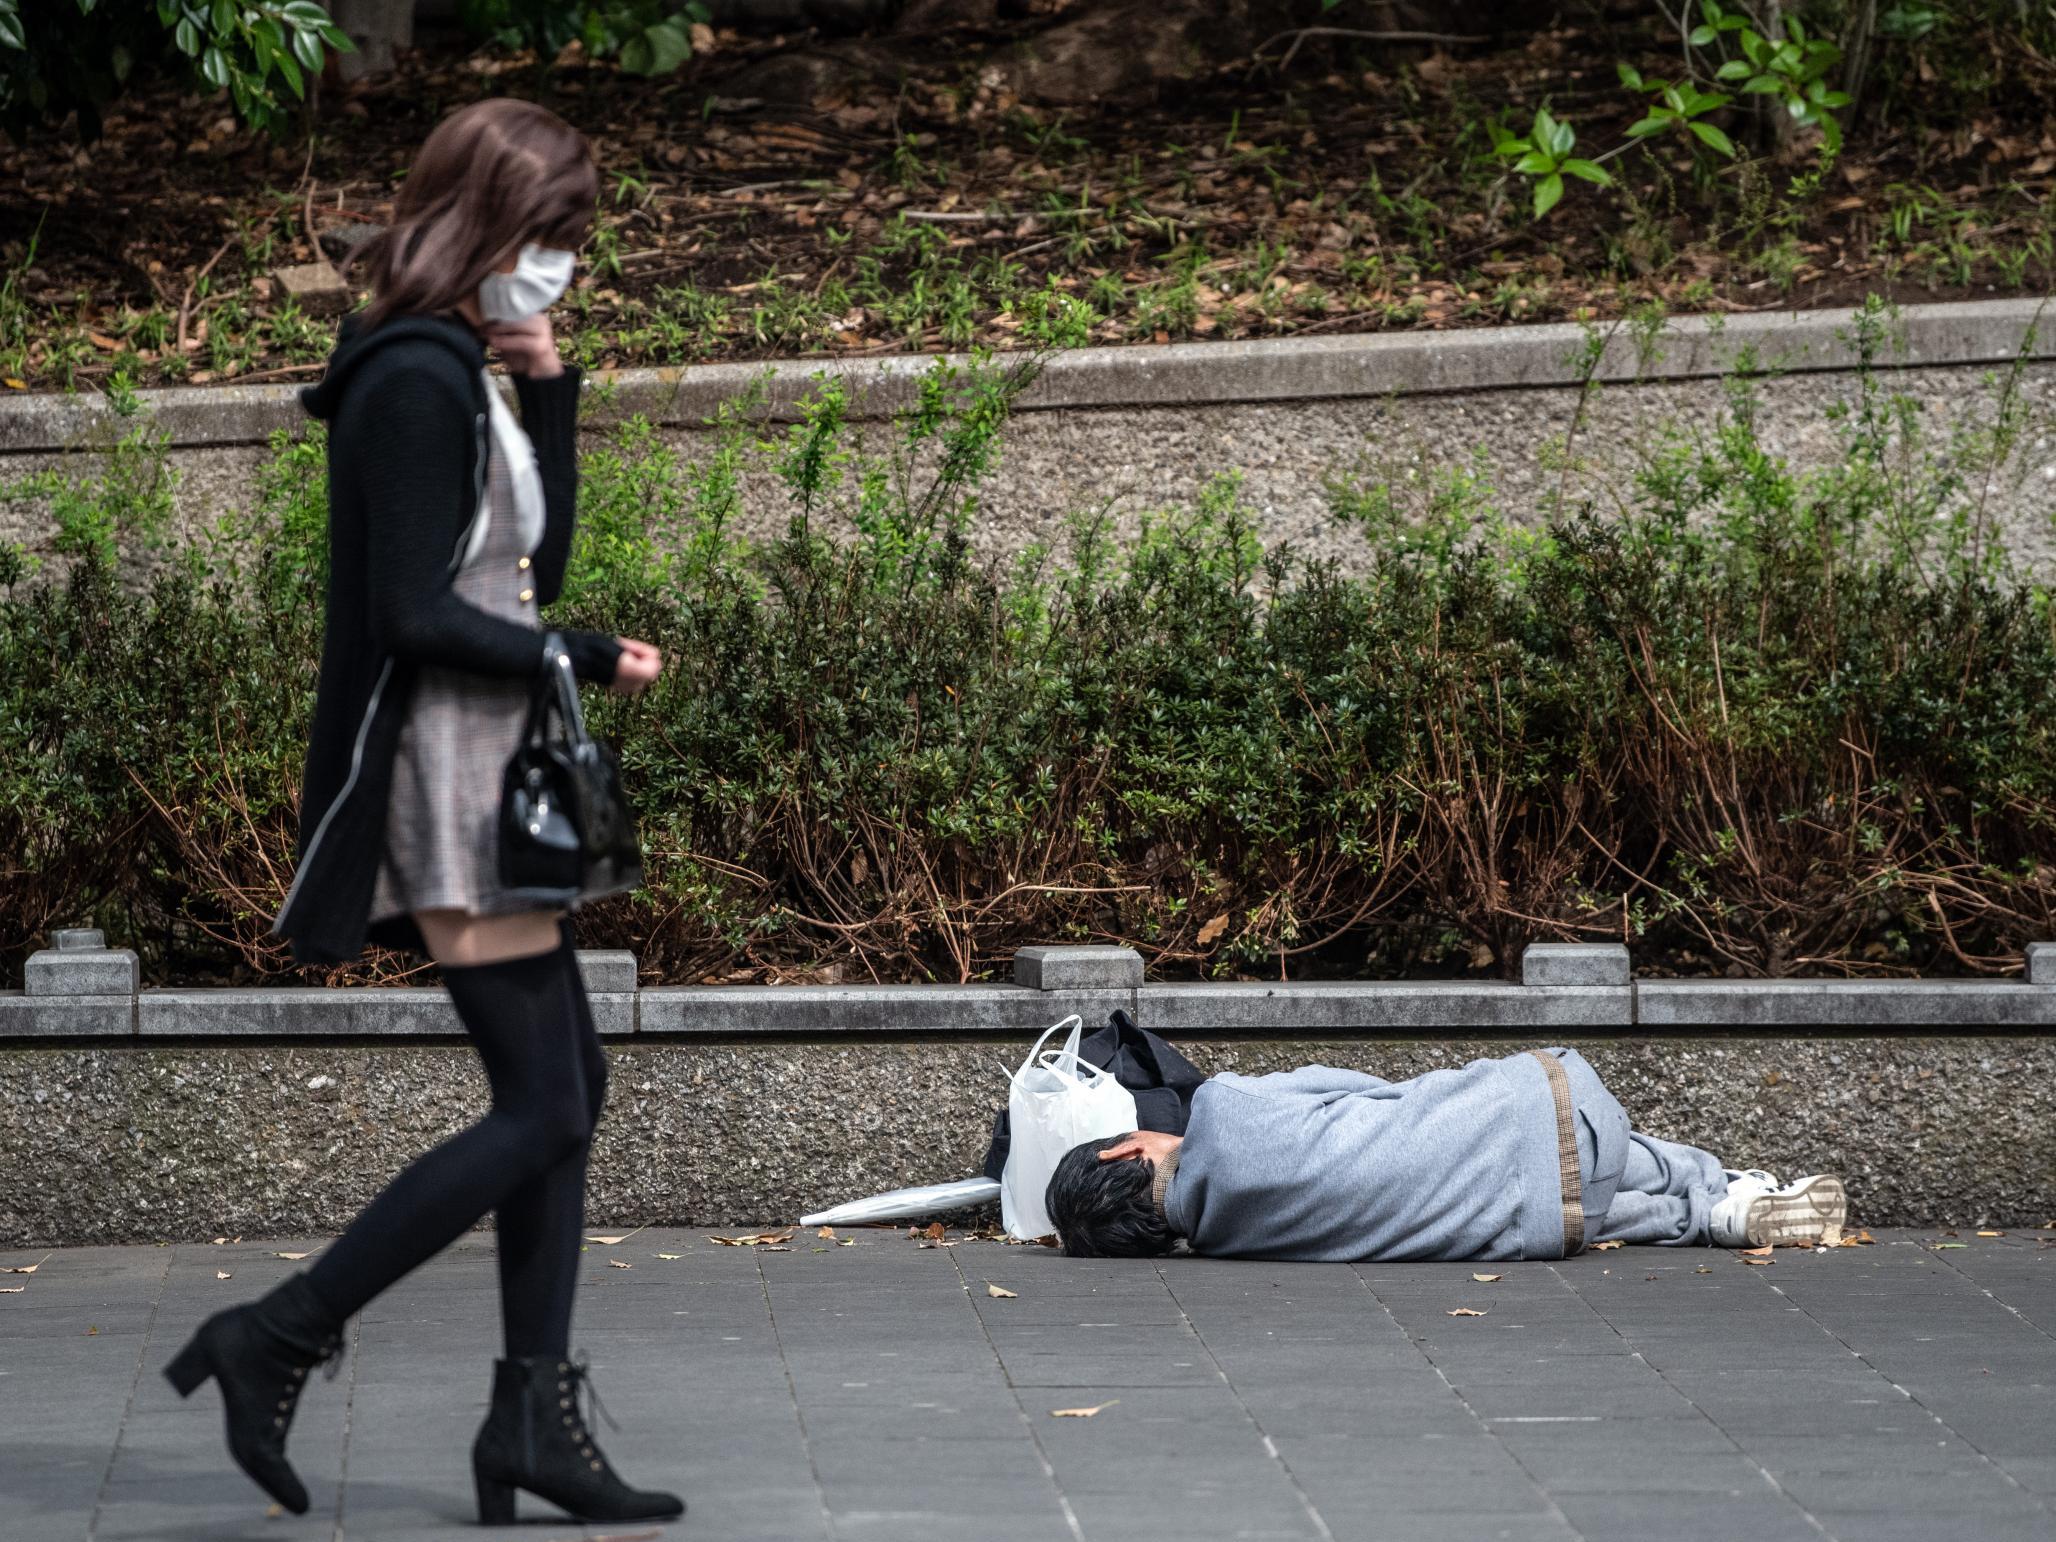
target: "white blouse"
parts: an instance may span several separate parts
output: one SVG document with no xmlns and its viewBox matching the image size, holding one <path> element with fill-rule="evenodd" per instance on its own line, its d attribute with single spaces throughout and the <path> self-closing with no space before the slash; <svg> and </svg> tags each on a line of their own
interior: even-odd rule
<svg viewBox="0 0 2056 1542">
<path fill-rule="evenodd" d="M 507 465 L 513 491 L 518 531 L 523 552 L 533 552 L 541 540 L 545 519 L 543 492 L 533 443 L 489 376 L 486 381 L 493 454 Z M 483 548 L 491 520 L 490 498 L 477 511 L 460 567 L 468 567 Z"/>
</svg>

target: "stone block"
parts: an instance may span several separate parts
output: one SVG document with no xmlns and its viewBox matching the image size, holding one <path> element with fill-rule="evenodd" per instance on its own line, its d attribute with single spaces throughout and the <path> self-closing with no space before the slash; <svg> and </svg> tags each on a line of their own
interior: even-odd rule
<svg viewBox="0 0 2056 1542">
<path fill-rule="evenodd" d="M 2028 945 L 2025 951 L 2025 977 L 2028 984 L 2045 987 L 2056 987 L 2056 942 L 2036 942 Z"/>
<path fill-rule="evenodd" d="M 1527 945 L 1522 957 L 1522 984 L 1529 987 L 1600 986 L 1628 987 L 1632 978 L 1628 949 L 1621 944 L 1539 943 Z"/>
<path fill-rule="evenodd" d="M 1149 985 L 1137 993 L 1134 1010 L 1140 1025 L 1174 1039 L 1184 1035 L 1260 1033 L 1404 1034 L 1422 1030 L 1491 1028 L 1535 1032 L 1556 1028 L 1625 1027 L 1632 1023 L 1632 993 L 1627 987 L 1529 987 L 1485 980 L 1481 982 L 1428 982 L 1271 984 L 1239 982 Z"/>
<path fill-rule="evenodd" d="M 105 935 L 99 928 L 70 928 L 55 930 L 52 934 L 52 946 L 59 950 L 98 950 L 105 948 Z"/>
<path fill-rule="evenodd" d="M 1922 1026 L 2019 1027 L 2056 1025 L 2056 991 L 2012 981 L 1974 980 L 1698 980 L 1641 982 L 1635 987 L 1638 1023 L 1650 1026 L 1700 1026 L 1885 1028 Z"/>
<path fill-rule="evenodd" d="M 632 992 L 637 989 L 637 956 L 629 950 L 578 950 L 577 959 L 583 982 L 588 992 Z"/>
<path fill-rule="evenodd" d="M 1142 986 L 1144 973 L 1141 955 L 1134 949 L 1112 946 L 1031 946 L 1020 949 L 1014 956 L 1014 979 L 1017 986 L 1037 991 L 1132 989 Z"/>
<path fill-rule="evenodd" d="M 771 1035 L 836 1038 L 862 1034 L 1034 1034 L 1074 1012 L 1091 1025 L 1103 1022 L 1114 1008 L 1132 1006 L 1135 994 L 1129 991 L 1035 991 L 1012 985 L 940 986 L 913 985 L 652 987 L 639 992 L 640 1034 L 724 1037 Z"/>
<path fill-rule="evenodd" d="M 24 989 L 29 996 L 132 996 L 139 986 L 139 967 L 136 952 L 126 949 L 74 947 L 38 950 L 30 956 L 24 968 Z"/>
<path fill-rule="evenodd" d="M 0 1039 L 82 1036 L 131 1036 L 135 1030 L 135 997 L 124 995 L 80 996 L 36 996 L 10 991 L 0 993 Z"/>
<path fill-rule="evenodd" d="M 271 276 L 281 298 L 296 300 L 304 309 L 315 312 L 339 310 L 347 306 L 350 298 L 350 289 L 335 268 L 325 260 L 275 269 Z"/>
<path fill-rule="evenodd" d="M 341 1040 L 463 1036 L 464 1030 L 446 991 L 438 987 L 357 987 L 342 989 L 282 987 L 143 991 L 137 999 L 137 1032 L 150 1039 L 218 1038 L 332 1038 Z M 637 1002 L 634 992 L 589 992 L 596 1031 L 607 1037 L 633 1034 Z"/>
</svg>

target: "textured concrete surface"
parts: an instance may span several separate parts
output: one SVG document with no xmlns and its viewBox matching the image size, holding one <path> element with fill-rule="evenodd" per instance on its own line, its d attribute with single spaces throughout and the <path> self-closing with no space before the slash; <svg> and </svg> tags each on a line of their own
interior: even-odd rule
<svg viewBox="0 0 2056 1542">
<path fill-rule="evenodd" d="M 1673 980 L 1639 982 L 1636 987 L 1637 1022 L 1649 1026 L 1890 1026 L 1959 1025 L 1980 1026 L 2056 1026 L 2056 991 L 2045 984 L 1982 980 L 1812 981 Z"/>
<path fill-rule="evenodd" d="M 1624 944 L 1587 944 L 1541 943 L 1528 945 L 1522 952 L 1521 979 L 1524 986 L 1628 986 L 1632 977 L 1629 951 Z"/>
<path fill-rule="evenodd" d="M 400 1166 L 484 1111 L 485 1086 L 471 1051 L 458 1044 L 237 1043 L 108 1047 L 84 1042 L 0 1050 L 0 1242 L 57 1244 L 173 1240 L 339 1228 Z M 1642 1129 L 1709 1147 L 1733 1165 L 1844 1173 L 1859 1223 L 2032 1224 L 2056 1216 L 2056 1038 L 1959 1036 L 1646 1039 L 1565 1036 L 1591 1059 Z M 611 1094 L 594 1153 L 593 1192 L 598 1211 L 652 1222 L 710 1224 L 792 1217 L 847 1198 L 976 1172 L 1004 1091 L 1002 1066 L 1018 1062 L 1027 1037 L 928 1040 L 610 1042 Z M 1202 1069 L 1262 1072 L 1322 1061 L 1398 1078 L 1539 1042 L 1514 1036 L 1441 1041 L 1179 1039 Z"/>
<path fill-rule="evenodd" d="M 1024 411 L 1117 406 L 1180 407 L 1208 403 L 1423 394 L 1574 384 L 1714 377 L 1744 366 L 1801 372 L 1846 369 L 1857 363 L 1853 310 L 1840 309 L 1674 317 L 1646 336 L 1627 323 L 1540 325 L 1076 349 L 1054 357 L 1023 397 Z M 937 357 L 920 354 L 848 359 L 798 357 L 781 361 L 628 369 L 595 378 L 605 388 L 604 416 L 640 415 L 665 424 L 698 424 L 739 394 L 765 383 L 767 407 L 780 418 L 794 419 L 818 376 L 840 381 L 849 389 L 857 416 L 889 414 L 909 404 Z M 1887 365 L 1931 367 L 2056 357 L 2056 329 L 2045 323 L 2043 300 L 2009 299 L 1903 306 L 1890 323 Z M 300 383 L 161 388 L 138 393 L 145 415 L 177 445 L 248 444 L 301 424 Z M 129 424 L 96 394 L 35 393 L 0 400 L 0 454 L 63 448 L 125 431 Z"/>
<path fill-rule="evenodd" d="M 2047 1542 L 2056 1537 L 2050 1403 L 2056 1388 L 2056 1252 L 2041 1233 L 1988 1238 L 1923 1228 L 1832 1251 L 1781 1250 L 1766 1266 L 1710 1250 L 1626 1249 L 1555 1263 L 1473 1266 L 1087 1261 L 955 1235 L 929 1248 L 894 1230 L 792 1238 L 787 1252 L 712 1245 L 704 1232 L 652 1230 L 584 1253 L 574 1336 L 620 1429 L 601 1438 L 629 1478 L 682 1490 L 692 1509 L 679 1526 L 579 1527 L 524 1499 L 521 1534 L 541 1539 L 707 1538 L 735 1542 L 1185 1542 L 1303 1538 L 1313 1542 Z M 499 1343 L 490 1237 L 468 1238 L 354 1320 L 337 1380 L 311 1379 L 289 1447 L 314 1501 L 308 1518 L 267 1518 L 262 1497 L 227 1463 L 213 1388 L 181 1405 L 157 1372 L 206 1313 L 264 1291 L 321 1239 L 242 1236 L 219 1245 L 4 1254 L 0 1265 L 39 1264 L 18 1295 L 0 1296 L 0 1539 L 219 1542 L 261 1538 L 443 1542 L 472 1530 L 467 1455 Z M 595 1231 L 615 1236 L 635 1218 L 600 1210 Z"/>
<path fill-rule="evenodd" d="M 1106 946 L 1030 946 L 1019 949 L 1013 959 L 1013 983 L 1030 990 L 1043 991 L 1094 989 L 1134 989 L 1143 985 L 1144 971 L 1141 955 L 1133 948 Z"/>
<path fill-rule="evenodd" d="M 1361 572 L 1373 551 L 1362 532 L 1335 521 L 1327 487 L 1339 475 L 1392 484 L 1399 507 L 1425 506 L 1428 485 L 1452 470 L 1484 475 L 1493 505 L 1520 524 L 1540 524 L 1559 506 L 1608 513 L 1641 499 L 1634 474 L 1669 436 L 1703 434 L 1720 412 L 1727 388 L 1718 378 L 1661 378 L 1666 359 L 1691 363 L 1693 348 L 1672 340 L 1640 384 L 1611 384 L 1592 393 L 1566 469 L 1560 454 L 1582 396 L 1566 370 L 1530 370 L 1525 384 L 1490 384 L 1496 377 L 1477 373 L 1461 389 L 1409 387 L 1401 382 L 1349 390 L 1310 365 L 1275 360 L 1266 368 L 1307 370 L 1320 392 L 1284 394 L 1226 367 L 1227 349 L 1274 345 L 1196 344 L 1180 378 L 1219 382 L 1209 390 L 1181 388 L 1190 400 L 1105 391 L 1052 397 L 1008 426 L 1003 462 L 982 495 L 971 539 L 982 557 L 1001 562 L 1040 542 L 1062 550 L 1074 516 L 1105 516 L 1118 539 L 1131 543 L 1154 512 L 1190 508 L 1215 475 L 1236 471 L 1261 539 Z M 2029 423 L 2009 461 L 1975 497 L 2007 545 L 2043 577 L 2056 576 L 2056 362 L 2025 365 L 2016 394 Z M 1853 374 L 1792 373 L 1761 384 L 1758 415 L 1769 449 L 1800 467 L 1830 467 L 1846 458 L 1829 410 L 1855 396 Z M 1988 364 L 1918 363 L 1884 372 L 1885 389 L 1912 399 L 1922 431 L 1933 445 L 1990 427 L 2003 392 Z M 172 545 L 191 543 L 228 509 L 249 507 L 264 449 L 242 444 L 179 448 L 171 456 L 179 475 Z M 791 511 L 768 461 L 746 472 L 734 533 L 761 539 L 782 537 Z M 0 541 L 19 541 L 61 572 L 45 515 L 30 503 L 0 507 Z M 710 408 L 696 402 L 658 415 L 670 423 L 660 436 L 688 459 L 706 454 L 710 440 L 697 426 Z M 1468 333 L 1391 338 L 1421 353 L 1423 371 Z M 0 483 L 62 459 L 42 450 L 0 456 Z M 832 508 L 816 514 L 817 528 L 847 531 L 843 514 Z M 1523 344 L 1538 361 L 1563 347 Z M 870 423 L 861 432 L 882 447 L 883 424 Z M 1174 349 L 1129 349 L 1122 355 L 1169 355 Z M 1962 357 L 1936 346 L 1925 357 Z"/>
<path fill-rule="evenodd" d="M 132 995 L 138 988 L 140 979 L 138 954 L 130 949 L 72 947 L 37 950 L 24 962 L 23 991 L 30 996 L 89 996 Z"/>
</svg>

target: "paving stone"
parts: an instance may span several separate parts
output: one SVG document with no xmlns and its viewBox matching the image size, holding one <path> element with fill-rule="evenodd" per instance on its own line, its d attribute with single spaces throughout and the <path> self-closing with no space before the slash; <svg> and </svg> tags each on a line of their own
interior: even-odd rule
<svg viewBox="0 0 2056 1542">
<path fill-rule="evenodd" d="M 575 1335 L 620 1426 L 607 1446 L 630 1478 L 686 1492 L 691 1535 L 751 1542 L 1077 1542 L 1394 1536 L 1412 1542 L 1782 1541 L 2056 1542 L 2049 1400 L 2056 1350 L 2001 1290 L 2033 1298 L 2043 1266 L 2024 1250 L 1957 1269 L 1910 1234 L 1882 1234 L 1879 1248 L 1780 1258 L 1780 1270 L 1696 1276 L 1670 1252 L 1498 1267 L 1489 1320 L 1445 1319 L 1462 1267 L 1090 1263 L 985 1244 L 921 1251 L 894 1237 L 828 1253 L 754 1256 L 672 1229 L 587 1255 Z M 218 1247 L 80 1249 L 51 1255 L 0 1313 L 0 1542 L 82 1536 L 152 1542 L 277 1538 L 279 1524 L 224 1457 L 215 1389 L 180 1402 L 157 1370 L 205 1313 L 266 1288 L 294 1267 L 273 1254 L 318 1246 L 253 1238 Z M 466 1457 L 499 1348 L 491 1238 L 473 1235 L 360 1314 L 339 1381 L 312 1385 L 293 1433 L 293 1455 L 316 1498 L 312 1536 L 442 1542 L 473 1524 Z M 512 1535 L 540 1542 L 597 1536 L 535 1505 Z M 983 1295 L 988 1277 L 1022 1293 L 1010 1301 Z M 1053 1418 L 1055 1409 L 1098 1406 L 1093 1419 Z M 687 1252 L 668 1273 L 655 1252 Z"/>
</svg>

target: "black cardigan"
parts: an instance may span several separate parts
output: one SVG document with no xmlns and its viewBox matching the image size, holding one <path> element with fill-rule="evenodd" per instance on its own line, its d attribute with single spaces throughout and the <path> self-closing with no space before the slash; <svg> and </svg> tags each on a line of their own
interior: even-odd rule
<svg viewBox="0 0 2056 1542">
<path fill-rule="evenodd" d="M 328 421 L 329 563 L 324 643 L 302 793 L 297 872 L 271 930 L 289 939 L 297 963 L 349 962 L 368 941 L 427 951 L 410 915 L 366 925 L 384 842 L 393 759 L 419 665 L 429 663 L 494 676 L 535 676 L 543 666 L 544 632 L 479 610 L 451 589 L 463 546 L 484 499 L 488 413 L 481 344 L 467 326 L 447 317 L 404 316 L 367 331 L 348 319 L 323 380 L 301 393 L 307 411 Z M 546 508 L 545 530 L 532 567 L 538 603 L 547 605 L 561 592 L 575 519 L 578 370 L 568 367 L 557 378 L 515 380 L 522 422 L 535 448 Z M 611 683 L 621 648 L 603 633 L 563 633 L 579 678 Z"/>
</svg>

